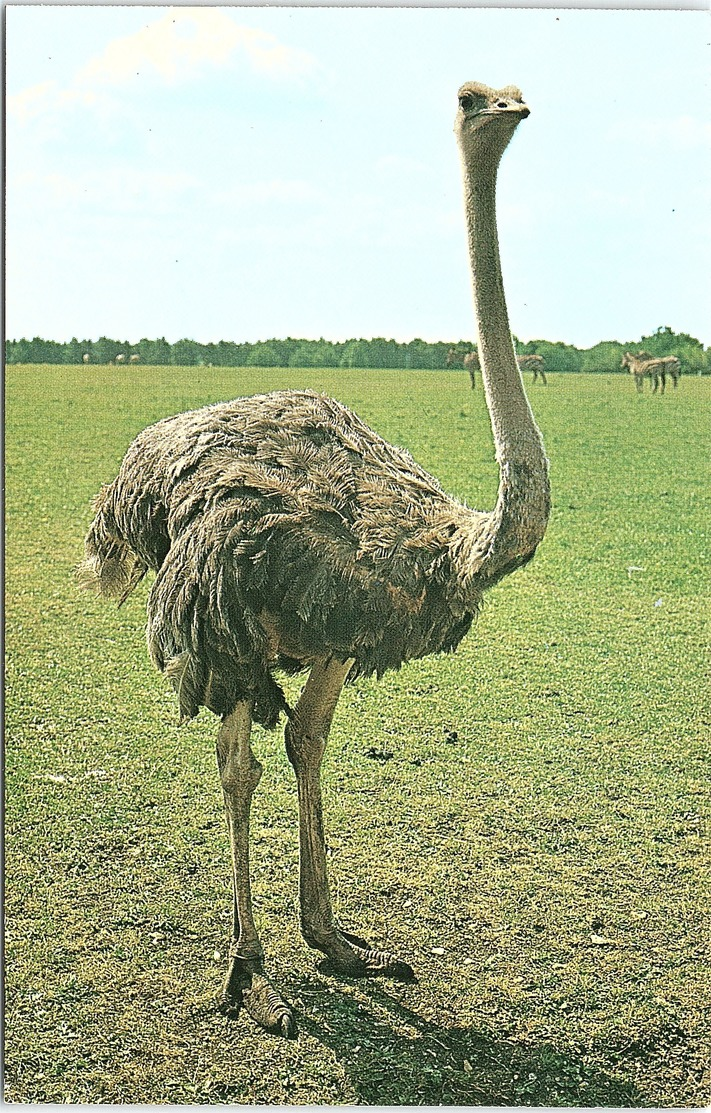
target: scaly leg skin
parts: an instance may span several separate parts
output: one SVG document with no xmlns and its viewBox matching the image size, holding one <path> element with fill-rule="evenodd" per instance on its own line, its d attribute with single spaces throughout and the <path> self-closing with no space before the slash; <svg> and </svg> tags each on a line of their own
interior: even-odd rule
<svg viewBox="0 0 711 1113">
<path fill-rule="evenodd" d="M 404 980 L 415 978 L 411 966 L 386 951 L 371 949 L 366 941 L 339 928 L 334 921 L 328 884 L 320 780 L 320 767 L 335 708 L 345 679 L 353 662 L 349 660 L 342 662 L 331 658 L 316 661 L 286 728 L 287 754 L 296 774 L 300 825 L 300 897 L 302 933 L 307 943 L 326 955 L 337 972 L 349 976 L 359 977 L 378 974 Z"/>
<path fill-rule="evenodd" d="M 219 1000 L 220 1010 L 229 1017 L 236 1017 L 242 1007 L 265 1030 L 289 1038 L 297 1036 L 295 1018 L 290 1007 L 281 996 L 263 970 L 261 960 L 248 960 L 231 954 L 230 963 Z"/>
<path fill-rule="evenodd" d="M 262 948 L 253 918 L 249 869 L 249 825 L 251 798 L 261 777 L 262 767 L 253 755 L 250 744 L 252 717 L 250 704 L 242 702 L 223 721 L 217 739 L 217 757 L 227 817 L 231 847 L 234 901 L 233 906 L 233 933 L 228 971 L 219 1000 L 220 1010 L 234 1017 L 242 1007 L 260 1025 L 267 1030 L 289 1037 L 296 1036 L 296 1026 L 291 1008 L 281 997 L 264 973 Z"/>
</svg>

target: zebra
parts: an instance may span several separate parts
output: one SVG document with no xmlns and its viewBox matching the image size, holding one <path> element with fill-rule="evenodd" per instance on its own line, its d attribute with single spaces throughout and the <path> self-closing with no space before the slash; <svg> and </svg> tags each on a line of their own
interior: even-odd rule
<svg viewBox="0 0 711 1113">
<path fill-rule="evenodd" d="M 465 355 L 463 361 L 464 369 L 468 371 L 471 382 L 471 388 L 475 389 L 476 385 L 475 374 L 477 370 L 480 370 L 480 365 L 478 355 L 476 351 L 472 350 Z"/>
<path fill-rule="evenodd" d="M 634 375 L 637 392 L 642 394 L 644 377 L 648 377 L 652 384 L 652 393 L 656 393 L 661 380 L 661 394 L 665 392 L 666 375 L 670 373 L 676 390 L 681 371 L 679 358 L 675 356 L 653 358 L 644 350 L 636 355 L 626 351 L 622 357 L 621 366 L 629 369 L 630 373 Z"/>
<path fill-rule="evenodd" d="M 472 389 L 475 389 L 475 372 L 480 369 L 478 355 L 475 349 L 469 348 L 465 345 L 459 345 L 450 348 L 447 355 L 446 366 L 462 366 L 469 372 Z"/>
<path fill-rule="evenodd" d="M 533 382 L 540 376 L 544 385 L 548 385 L 544 370 L 544 357 L 536 354 L 531 355 L 525 355 L 517 356 L 517 362 L 522 373 L 524 369 L 529 368 L 533 370 Z"/>
</svg>

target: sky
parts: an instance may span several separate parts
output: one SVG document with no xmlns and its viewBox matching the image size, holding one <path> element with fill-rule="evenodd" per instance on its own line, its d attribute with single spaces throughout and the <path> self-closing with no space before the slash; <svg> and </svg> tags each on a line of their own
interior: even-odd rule
<svg viewBox="0 0 711 1113">
<path fill-rule="evenodd" d="M 601 340 L 634 340 L 665 325 L 711 344 L 711 119 L 708 13 L 704 11 L 441 8 L 9 6 L 6 10 L 6 336 L 136 340 L 147 338 L 252 341 L 273 337 L 456 340 L 475 336 L 459 163 L 453 129 L 457 89 L 466 79 L 520 87 L 531 110 L 501 162 L 498 195 L 502 263 L 513 332 L 523 341 L 548 338 L 588 348 Z"/>
</svg>

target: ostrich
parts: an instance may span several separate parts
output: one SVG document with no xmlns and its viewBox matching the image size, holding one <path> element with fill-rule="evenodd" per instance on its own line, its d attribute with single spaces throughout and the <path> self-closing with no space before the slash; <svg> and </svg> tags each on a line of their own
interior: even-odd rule
<svg viewBox="0 0 711 1113">
<path fill-rule="evenodd" d="M 249 868 L 249 820 L 252 797 L 263 771 L 249 744 L 252 722 L 272 728 L 284 711 L 286 751 L 295 773 L 299 808 L 299 890 L 302 933 L 308 945 L 324 953 L 338 974 L 413 977 L 411 965 L 339 926 L 334 918 L 328 887 L 319 769 L 343 682 L 399 667 L 404 661 L 455 648 L 471 626 L 486 590 L 531 559 L 544 534 L 551 506 L 547 459 L 515 358 L 500 271 L 495 208 L 495 187 L 499 161 L 519 122 L 530 114 L 519 90 L 468 83 L 459 88 L 455 129 L 461 154 L 480 359 L 500 473 L 496 505 L 489 513 L 473 510 L 454 499 L 401 448 L 390 445 L 339 402 L 310 391 L 281 391 L 217 404 L 162 420 L 140 433 L 128 449 L 116 479 L 99 492 L 79 574 L 82 585 L 123 601 L 150 568 L 157 573 L 148 600 L 148 642 L 154 664 L 173 682 L 184 720 L 205 706 L 220 717 L 216 748 L 232 854 L 234 931 L 219 1005 L 232 1016 L 242 1009 L 267 1030 L 293 1037 L 294 1013 L 269 978 L 252 908 Z M 295 706 L 289 706 L 274 673 L 311 670 Z"/>
<path fill-rule="evenodd" d="M 533 370 L 533 381 L 534 383 L 539 375 L 544 385 L 548 385 L 544 370 L 544 357 L 540 355 L 521 355 L 517 357 L 518 365 L 522 371 L 529 368 Z"/>
</svg>

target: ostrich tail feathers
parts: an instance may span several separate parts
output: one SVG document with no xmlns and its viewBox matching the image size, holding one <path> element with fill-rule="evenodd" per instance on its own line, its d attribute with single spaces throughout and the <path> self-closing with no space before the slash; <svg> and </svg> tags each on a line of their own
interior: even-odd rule
<svg viewBox="0 0 711 1113">
<path fill-rule="evenodd" d="M 76 567 L 75 574 L 76 580 L 80 589 L 91 591 L 104 598 L 118 597 L 118 605 L 122 605 L 146 573 L 146 568 L 129 549 L 116 547 L 119 551 L 105 558 L 96 554 L 89 556 Z"/>
<path fill-rule="evenodd" d="M 104 486 L 94 500 L 93 507 L 96 513 L 85 540 L 85 558 L 76 569 L 75 575 L 80 588 L 94 592 L 102 597 L 118 597 L 119 606 L 125 601 L 146 573 L 147 566 L 119 534 L 111 510 L 111 488 Z"/>
</svg>

